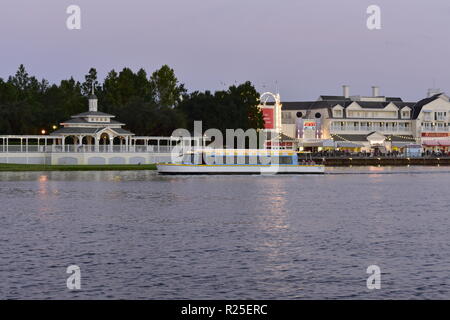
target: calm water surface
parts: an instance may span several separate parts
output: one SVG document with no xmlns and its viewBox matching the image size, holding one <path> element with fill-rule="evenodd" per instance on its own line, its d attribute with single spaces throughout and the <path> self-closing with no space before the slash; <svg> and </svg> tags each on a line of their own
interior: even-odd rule
<svg viewBox="0 0 450 320">
<path fill-rule="evenodd" d="M 90 172 L 0 173 L 0 298 L 60 299 L 71 298 L 104 299 L 228 299 L 415 298 L 450 299 L 450 167 L 365 168 L 329 169 L 325 176 L 228 176 L 162 177 L 152 172 Z M 382 273 L 382 290 L 369 291 L 366 286 L 366 268 L 373 264 L 380 266 Z M 66 267 L 73 264 L 80 266 L 82 291 L 69 291 L 66 287 Z"/>
</svg>

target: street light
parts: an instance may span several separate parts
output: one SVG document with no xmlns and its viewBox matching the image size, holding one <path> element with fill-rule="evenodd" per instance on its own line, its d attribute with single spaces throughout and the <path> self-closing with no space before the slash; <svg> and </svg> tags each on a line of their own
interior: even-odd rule
<svg viewBox="0 0 450 320">
<path fill-rule="evenodd" d="M 42 135 L 45 135 L 46 134 L 46 130 L 44 129 L 42 129 L 41 132 Z"/>
</svg>

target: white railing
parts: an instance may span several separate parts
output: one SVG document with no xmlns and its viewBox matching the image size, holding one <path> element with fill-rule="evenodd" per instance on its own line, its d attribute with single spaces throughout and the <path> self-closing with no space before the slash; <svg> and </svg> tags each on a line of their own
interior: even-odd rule
<svg viewBox="0 0 450 320">
<path fill-rule="evenodd" d="M 162 146 L 152 145 L 134 145 L 130 146 L 122 145 L 101 145 L 97 146 L 93 145 L 49 145 L 45 146 L 29 145 L 0 145 L 0 152 L 17 153 L 25 152 L 36 153 L 60 153 L 64 152 L 77 153 L 110 153 L 108 152 L 117 153 L 170 153 L 175 147 L 166 145 Z"/>
<path fill-rule="evenodd" d="M 402 132 L 403 133 L 412 133 L 411 129 L 406 127 L 392 127 L 378 126 L 374 126 L 346 127 L 348 126 L 340 127 L 336 127 L 332 126 L 331 128 L 331 132 L 349 132 L 353 133 L 362 132 L 367 132 L 378 131 L 388 133 Z"/>
</svg>

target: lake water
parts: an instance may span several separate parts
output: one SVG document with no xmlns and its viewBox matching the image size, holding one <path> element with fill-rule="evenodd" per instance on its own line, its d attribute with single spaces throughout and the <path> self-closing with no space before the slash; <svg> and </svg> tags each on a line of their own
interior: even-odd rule
<svg viewBox="0 0 450 320">
<path fill-rule="evenodd" d="M 355 299 L 427 298 L 450 299 L 450 167 L 375 168 L 329 168 L 324 176 L 222 176 L 162 177 L 152 172 L 66 172 L 0 173 L 0 298 L 55 299 L 73 298 L 100 299 L 310 299 L 334 298 Z M 71 291 L 66 288 L 66 267 L 77 264 L 81 269 L 81 291 Z M 368 290 L 366 268 L 371 265 L 379 265 L 381 273 L 381 290 Z"/>
</svg>

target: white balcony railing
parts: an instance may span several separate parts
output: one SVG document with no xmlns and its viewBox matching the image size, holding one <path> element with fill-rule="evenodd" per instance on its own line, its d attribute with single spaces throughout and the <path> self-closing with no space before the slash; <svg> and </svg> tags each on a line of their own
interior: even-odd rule
<svg viewBox="0 0 450 320">
<path fill-rule="evenodd" d="M 22 152 L 39 153 L 51 152 L 53 153 L 66 152 L 85 153 L 94 152 L 107 153 L 111 152 L 118 153 L 170 153 L 174 148 L 174 146 L 169 146 L 165 145 L 161 146 L 153 145 L 136 145 L 130 146 L 122 145 L 101 145 L 97 146 L 93 145 L 81 145 L 83 146 L 75 145 L 49 145 L 45 146 L 29 145 L 4 145 L 0 144 L 0 152 L 18 153 Z"/>
<path fill-rule="evenodd" d="M 404 133 L 408 133 L 412 132 L 410 127 L 391 127 L 377 126 L 373 126 L 349 127 L 345 126 L 343 127 L 332 127 L 330 128 L 332 132 L 364 132 L 364 133 L 368 132 L 377 131 L 387 133 L 394 133 L 399 132 Z"/>
</svg>

